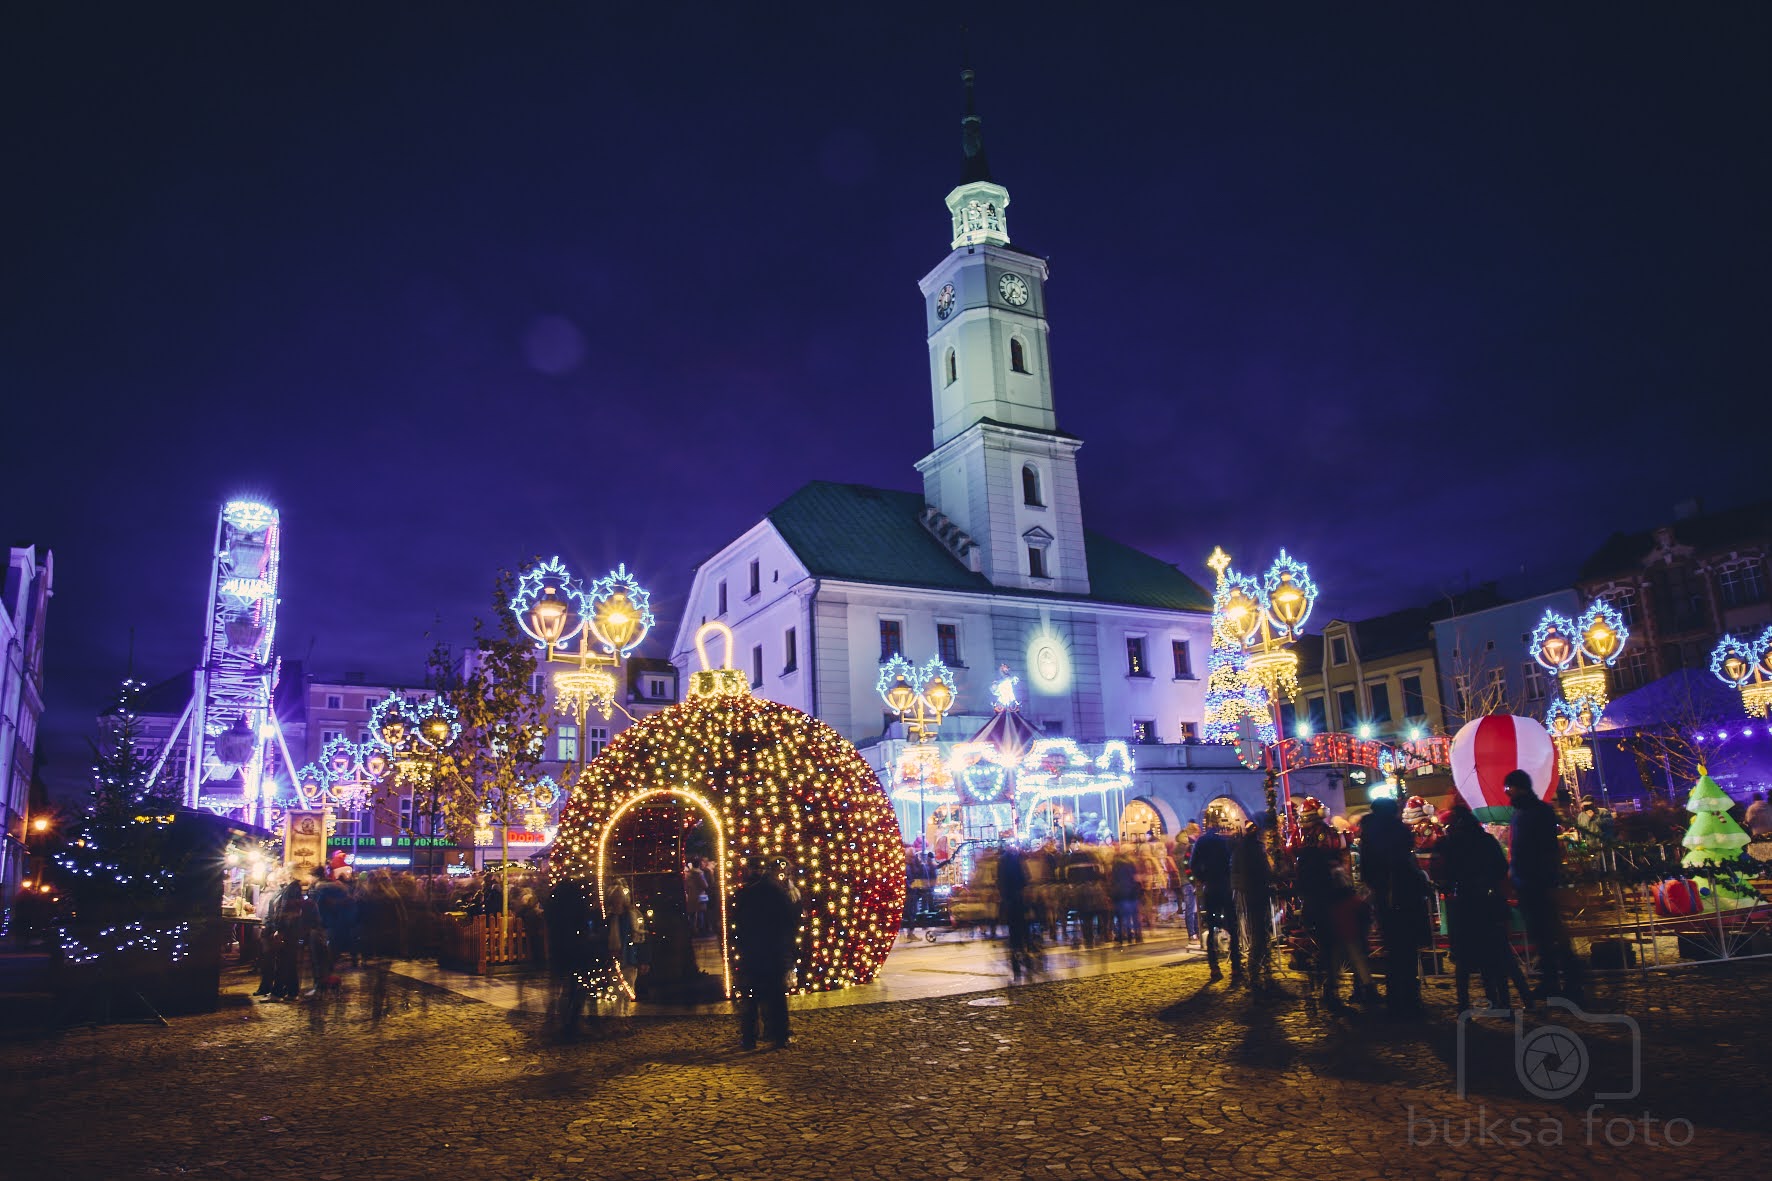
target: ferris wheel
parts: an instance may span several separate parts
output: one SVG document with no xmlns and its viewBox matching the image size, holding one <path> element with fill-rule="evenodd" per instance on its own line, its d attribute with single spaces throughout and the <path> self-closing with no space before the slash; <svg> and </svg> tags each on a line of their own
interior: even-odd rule
<svg viewBox="0 0 1772 1181">
<path fill-rule="evenodd" d="M 258 501 L 238 500 L 225 503 L 219 512 L 211 558 L 202 658 L 194 673 L 192 697 L 161 758 L 162 764 L 187 722 L 190 728 L 184 750 L 183 804 L 256 821 L 276 792 L 266 778 L 266 758 L 273 739 L 282 745 L 286 764 L 290 762 L 272 706 L 279 670 L 275 648 L 279 577 L 280 520 L 276 508 Z"/>
</svg>

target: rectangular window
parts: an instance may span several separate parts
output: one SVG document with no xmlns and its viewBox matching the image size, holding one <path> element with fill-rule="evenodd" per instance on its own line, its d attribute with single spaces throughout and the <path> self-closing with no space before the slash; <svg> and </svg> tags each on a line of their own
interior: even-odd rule
<svg viewBox="0 0 1772 1181">
<path fill-rule="evenodd" d="M 1357 695 L 1353 688 L 1336 692 L 1337 727 L 1344 731 L 1352 730 L 1357 723 L 1358 716 Z"/>
<path fill-rule="evenodd" d="M 556 730 L 556 753 L 557 761 L 569 763 L 578 761 L 579 738 L 576 724 L 561 723 Z"/>
<path fill-rule="evenodd" d="M 326 708 L 330 710 L 337 710 L 342 709 L 342 695 L 332 694 L 326 695 Z"/>
<path fill-rule="evenodd" d="M 647 696 L 654 700 L 667 700 L 670 695 L 669 682 L 667 678 L 659 677 L 652 677 L 647 680 Z"/>
<path fill-rule="evenodd" d="M 784 634 L 784 652 L 783 673 L 791 672 L 797 669 L 797 633 L 795 628 L 787 628 Z"/>
<path fill-rule="evenodd" d="M 342 731 L 334 730 L 323 730 L 321 733 L 321 739 L 322 747 L 330 743 L 343 737 Z"/>
<path fill-rule="evenodd" d="M 599 756 L 608 744 L 609 738 L 609 730 L 605 727 L 586 727 L 587 758 L 593 759 Z"/>
<path fill-rule="evenodd" d="M 1329 729 L 1327 718 L 1326 701 L 1325 696 L 1310 696 L 1307 700 L 1308 713 L 1307 720 L 1313 733 L 1323 733 Z"/>
<path fill-rule="evenodd" d="M 1283 701 L 1280 706 L 1280 737 L 1283 738 L 1295 736 L 1297 732 L 1297 712 L 1296 707 L 1292 702 Z"/>
<path fill-rule="evenodd" d="M 1426 708 L 1421 677 L 1417 676 L 1407 676 L 1400 679 L 1403 707 L 1403 715 L 1407 718 L 1426 718 Z"/>
<path fill-rule="evenodd" d="M 532 675 L 530 682 L 530 692 L 537 695 L 545 694 L 546 674 L 538 672 Z"/>
<path fill-rule="evenodd" d="M 1342 637 L 1334 637 L 1331 642 L 1331 661 L 1333 665 L 1345 665 L 1348 661 L 1348 651 L 1346 639 Z"/>
<path fill-rule="evenodd" d="M 1724 567 L 1718 574 L 1718 586 L 1723 605 L 1728 609 L 1762 601 L 1766 598 L 1766 584 L 1763 570 L 1759 562 L 1753 561 Z"/>
<path fill-rule="evenodd" d="M 414 801 L 412 796 L 404 796 L 399 799 L 398 807 L 399 811 L 399 827 L 402 833 L 409 833 L 413 831 L 414 811 Z"/>
<path fill-rule="evenodd" d="M 1140 636 L 1129 636 L 1126 640 L 1127 666 L 1127 676 L 1144 677 L 1149 675 L 1145 660 L 1145 638 Z"/>
<path fill-rule="evenodd" d="M 722 580 L 718 583 L 717 594 L 717 615 L 723 615 L 727 613 L 728 605 L 727 582 Z"/>
<path fill-rule="evenodd" d="M 1376 723 L 1385 724 L 1392 720 L 1391 710 L 1390 691 L 1388 684 L 1379 683 L 1368 686 L 1368 693 L 1370 704 L 1370 719 Z"/>
<path fill-rule="evenodd" d="M 753 688 L 761 686 L 763 679 L 763 649 L 761 645 L 754 645 L 752 653 L 751 684 Z"/>
<path fill-rule="evenodd" d="M 1148 719 L 1135 719 L 1132 723 L 1133 739 L 1134 744 L 1151 744 L 1157 742 L 1155 721 Z"/>
<path fill-rule="evenodd" d="M 1174 640 L 1172 644 L 1172 654 L 1174 669 L 1174 678 L 1178 680 L 1185 680 L 1194 678 L 1191 667 L 1191 649 L 1190 642 L 1185 640 Z"/>
<path fill-rule="evenodd" d="M 1027 548 L 1029 567 L 1029 576 L 1035 578 L 1044 578 L 1048 576 L 1045 561 L 1045 550 L 1031 545 Z"/>
<path fill-rule="evenodd" d="M 756 597 L 760 592 L 760 561 L 753 559 L 749 564 L 749 597 Z"/>
<path fill-rule="evenodd" d="M 880 647 L 880 663 L 884 664 L 892 658 L 903 654 L 902 626 L 899 621 L 883 619 L 879 621 Z"/>
<path fill-rule="evenodd" d="M 938 656 L 941 662 L 951 668 L 964 666 L 960 656 L 957 625 L 950 623 L 937 623 Z"/>
<path fill-rule="evenodd" d="M 1062 737 L 1064 733 L 1064 724 L 1062 720 L 1043 720 L 1042 727 L 1043 733 L 1048 737 Z"/>
<path fill-rule="evenodd" d="M 1522 663 L 1522 679 L 1527 699 L 1533 701 L 1544 701 L 1547 690 L 1547 682 L 1544 668 L 1535 660 L 1528 660 Z"/>
<path fill-rule="evenodd" d="M 1499 703 L 1505 700 L 1507 694 L 1505 669 L 1500 667 L 1494 667 L 1488 670 L 1486 693 L 1489 695 L 1491 701 Z"/>
<path fill-rule="evenodd" d="M 1197 725 L 1190 721 L 1180 721 L 1177 728 L 1179 740 L 1184 743 L 1192 743 L 1197 742 L 1199 738 Z"/>
</svg>

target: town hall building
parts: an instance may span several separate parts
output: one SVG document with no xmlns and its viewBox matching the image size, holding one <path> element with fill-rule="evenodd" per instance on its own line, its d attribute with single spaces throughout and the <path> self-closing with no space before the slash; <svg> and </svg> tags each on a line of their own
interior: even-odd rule
<svg viewBox="0 0 1772 1181">
<path fill-rule="evenodd" d="M 719 620 L 735 634 L 733 665 L 746 670 L 755 694 L 809 711 L 858 745 L 887 781 L 905 733 L 876 690 L 883 665 L 897 655 L 918 666 L 934 656 L 953 672 L 956 701 L 940 735 L 944 743 L 969 738 L 993 713 L 992 685 L 1006 668 L 1016 678 L 1021 714 L 1041 734 L 1085 743 L 1184 744 L 1197 738 L 1203 715 L 1212 594 L 1175 566 L 1087 528 L 1075 457 L 1083 441 L 1060 428 L 1055 406 L 1043 259 L 1013 246 L 1005 217 L 1010 198 L 987 164 L 967 70 L 962 180 L 945 198 L 952 221 L 949 251 L 921 281 L 933 422 L 932 450 L 916 463 L 922 491 L 810 482 L 698 567 L 672 653 L 679 670 L 692 667 L 698 627 Z M 1230 748 L 1193 746 L 1195 760 L 1218 766 Z M 1177 804 L 1164 824 L 1198 818 L 1202 807 Z M 1188 765 L 1182 750 L 1150 761 Z"/>
</svg>

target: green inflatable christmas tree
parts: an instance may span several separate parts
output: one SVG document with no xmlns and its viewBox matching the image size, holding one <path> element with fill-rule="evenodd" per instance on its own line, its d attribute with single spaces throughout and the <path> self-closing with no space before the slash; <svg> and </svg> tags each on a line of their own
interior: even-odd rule
<svg viewBox="0 0 1772 1181">
<path fill-rule="evenodd" d="M 1735 803 L 1709 775 L 1707 769 L 1700 766 L 1700 778 L 1689 796 L 1687 809 L 1694 817 L 1682 843 L 1689 851 L 1681 862 L 1688 867 L 1715 865 L 1735 860 L 1751 837 L 1728 813 Z M 1732 888 L 1721 879 L 1711 884 L 1720 905 L 1733 906 L 1756 901 L 1755 895 Z"/>
</svg>

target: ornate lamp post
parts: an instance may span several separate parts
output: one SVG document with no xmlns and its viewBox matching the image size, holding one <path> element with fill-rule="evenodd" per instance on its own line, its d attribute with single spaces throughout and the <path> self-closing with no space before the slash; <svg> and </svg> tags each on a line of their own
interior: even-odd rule
<svg viewBox="0 0 1772 1181">
<path fill-rule="evenodd" d="M 1740 691 L 1745 711 L 1752 717 L 1765 718 L 1772 710 L 1772 628 L 1768 628 L 1752 643 L 1726 634 L 1713 652 L 1710 669 L 1720 679 Z"/>
<path fill-rule="evenodd" d="M 914 666 L 902 656 L 894 655 L 881 669 L 876 688 L 883 701 L 907 726 L 909 732 L 920 745 L 934 742 L 943 719 L 955 702 L 952 672 L 935 656 L 920 667 Z M 926 808 L 919 780 L 919 836 L 926 833 Z"/>
<path fill-rule="evenodd" d="M 459 736 L 461 728 L 455 708 L 442 699 L 433 697 L 421 703 L 412 703 L 397 694 L 391 694 L 374 708 L 370 718 L 372 733 L 389 754 L 399 782 L 412 788 L 415 796 L 422 790 L 428 799 L 426 835 L 434 837 L 438 783 L 442 761 Z M 433 869 L 427 850 L 425 870 Z"/>
<path fill-rule="evenodd" d="M 606 720 L 620 707 L 618 689 L 622 663 L 644 639 L 655 621 L 649 607 L 649 595 L 622 565 L 585 589 L 556 557 L 525 572 L 509 605 L 521 629 L 542 647 L 545 660 L 574 666 L 554 672 L 555 710 L 576 720 L 578 761 L 581 771 L 587 762 L 586 723 L 593 708 Z M 567 647 L 575 637 L 579 641 L 575 652 Z"/>
<path fill-rule="evenodd" d="M 1607 797 L 1603 763 L 1597 759 L 1597 751 L 1581 746 L 1582 733 L 1592 739 L 1608 701 L 1607 669 L 1615 664 L 1632 634 L 1622 615 L 1605 600 L 1594 600 L 1577 622 L 1548 609 L 1529 639 L 1529 652 L 1541 666 L 1557 675 L 1563 699 L 1553 704 L 1545 718 L 1560 750 L 1559 766 L 1572 787 L 1578 787 L 1578 770 L 1597 769 L 1602 797 Z"/>
<path fill-rule="evenodd" d="M 1305 565 L 1282 550 L 1261 581 L 1229 570 L 1231 558 L 1218 548 L 1207 563 L 1219 576 L 1214 600 L 1213 627 L 1220 640 L 1241 648 L 1246 657 L 1248 676 L 1265 691 L 1274 716 L 1276 757 L 1283 802 L 1290 805 L 1289 773 L 1285 763 L 1280 697 L 1296 697 L 1298 657 L 1292 649 L 1320 594 Z"/>
</svg>

